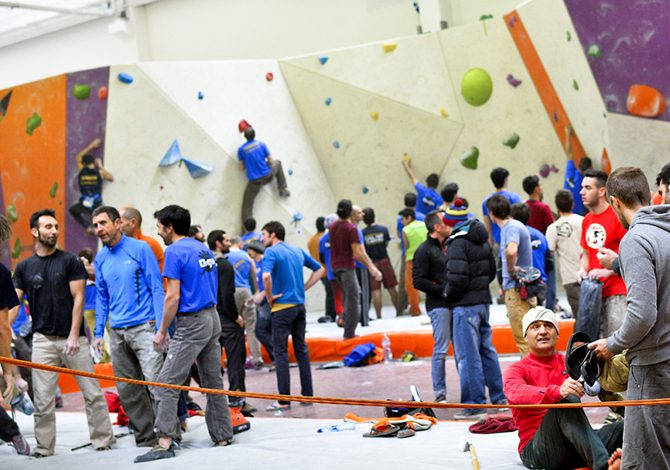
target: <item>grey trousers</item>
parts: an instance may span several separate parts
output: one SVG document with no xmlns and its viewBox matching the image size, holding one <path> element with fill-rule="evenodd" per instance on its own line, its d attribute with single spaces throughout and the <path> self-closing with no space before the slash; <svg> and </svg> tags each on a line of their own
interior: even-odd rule
<svg viewBox="0 0 670 470">
<path fill-rule="evenodd" d="M 35 423 L 34 430 L 37 446 L 35 452 L 46 456 L 54 454 L 56 439 L 55 399 L 58 377 L 58 373 L 34 369 L 32 372 L 33 380 L 35 413 L 34 414 Z M 115 441 L 106 400 L 97 380 L 88 377 L 74 376 L 83 394 L 89 430 L 89 435 L 94 448 L 109 446 Z M 85 336 L 79 338 L 79 352 L 73 355 L 65 355 L 64 350 L 66 338 L 46 335 L 36 332 L 33 337 L 33 346 L 32 361 L 37 363 L 54 366 L 60 366 L 64 364 L 67 368 L 93 372 L 93 363 L 90 353 L 88 341 Z"/>
<path fill-rule="evenodd" d="M 243 195 L 243 199 L 241 215 L 241 219 L 242 223 L 248 218 L 253 216 L 253 206 L 256 196 L 264 185 L 271 183 L 272 180 L 276 178 L 279 192 L 282 192 L 287 189 L 287 184 L 281 161 L 274 159 L 270 165 L 270 173 L 264 177 L 254 180 L 248 181 L 248 182 Z"/>
<path fill-rule="evenodd" d="M 188 378 L 191 366 L 196 363 L 199 371 L 202 387 L 223 390 L 223 382 L 221 372 L 221 348 L 219 342 L 221 332 L 220 319 L 214 307 L 193 313 L 177 316 L 177 327 L 169 345 L 167 356 L 157 382 L 180 385 Z M 231 439 L 233 434 L 227 396 L 208 394 L 205 418 L 210 437 L 215 442 Z M 155 426 L 158 435 L 179 438 L 177 410 L 179 390 L 159 388 L 155 392 L 157 409 Z"/>
<path fill-rule="evenodd" d="M 581 287 L 579 283 L 575 282 L 575 283 L 564 284 L 563 286 L 566 293 L 567 299 L 571 309 L 574 318 L 577 319 L 579 312 L 579 307 L 580 289 Z"/>
<path fill-rule="evenodd" d="M 156 329 L 152 321 L 131 327 L 110 330 L 110 340 L 114 374 L 119 377 L 150 381 L 156 381 L 163 364 L 163 355 L 155 351 L 153 347 L 153 340 Z M 152 446 L 156 440 L 154 429 L 155 414 L 154 410 L 153 387 L 150 389 L 145 386 L 121 382 L 117 382 L 117 387 L 124 410 L 133 428 L 136 444 L 140 446 Z"/>
<path fill-rule="evenodd" d="M 355 332 L 360 315 L 361 303 L 360 297 L 361 292 L 355 269 L 337 269 L 335 274 L 343 292 L 343 299 L 344 309 L 343 313 L 344 327 L 344 333 L 343 337 L 347 339 L 355 337 Z"/>
<path fill-rule="evenodd" d="M 244 322 L 244 326 L 250 354 L 254 363 L 262 363 L 262 358 L 260 344 L 255 334 L 255 330 L 257 319 L 256 305 L 247 306 L 246 303 L 252 296 L 251 291 L 246 288 L 236 288 L 235 290 L 234 297 L 237 309 Z"/>
<path fill-rule="evenodd" d="M 628 407 L 625 414 L 624 425 L 622 469 L 656 470 L 669 469 L 670 455 L 670 406 L 666 405 L 659 406 L 640 406 Z M 632 400 L 666 398 L 670 395 L 670 360 L 661 363 L 645 366 L 630 365 L 628 382 L 627 399 Z"/>
</svg>

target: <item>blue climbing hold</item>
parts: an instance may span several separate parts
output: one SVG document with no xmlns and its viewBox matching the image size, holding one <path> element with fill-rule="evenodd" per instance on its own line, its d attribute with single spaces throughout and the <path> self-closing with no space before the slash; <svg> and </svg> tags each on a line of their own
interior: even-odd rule
<svg viewBox="0 0 670 470">
<path fill-rule="evenodd" d="M 123 72 L 118 74 L 118 80 L 122 82 L 123 83 L 130 84 L 134 81 L 134 77 L 131 75 Z"/>
<path fill-rule="evenodd" d="M 304 219 L 301 213 L 299 212 L 295 212 L 293 215 L 293 223 L 296 224 Z"/>
<path fill-rule="evenodd" d="M 369 192 L 369 188 L 366 186 L 365 185 L 362 189 L 363 194 L 367 194 Z"/>
<path fill-rule="evenodd" d="M 328 56 L 322 55 L 317 57 L 319 58 L 318 59 L 321 64 L 321 65 L 325 65 L 328 62 L 329 58 Z"/>
<path fill-rule="evenodd" d="M 288 170 L 288 174 L 289 176 L 293 175 L 293 169 L 289 168 Z"/>
<path fill-rule="evenodd" d="M 211 165 L 201 162 L 185 158 L 182 157 L 182 160 L 185 164 L 192 178 L 199 178 L 205 176 L 215 169 Z"/>
<path fill-rule="evenodd" d="M 340 147 L 340 143 L 338 141 L 334 141 L 333 144 L 332 144 L 335 149 L 339 149 Z"/>
<path fill-rule="evenodd" d="M 182 156 L 179 145 L 177 140 L 175 139 L 166 153 L 162 159 L 159 164 L 160 167 L 165 167 L 170 166 L 179 162 L 182 158 Z"/>
<path fill-rule="evenodd" d="M 204 93 L 201 91 L 199 91 L 197 95 L 198 100 L 203 100 L 204 98 Z"/>
<path fill-rule="evenodd" d="M 331 97 L 327 97 L 325 100 L 325 104 L 326 106 L 330 106 L 332 102 L 332 98 Z"/>
</svg>

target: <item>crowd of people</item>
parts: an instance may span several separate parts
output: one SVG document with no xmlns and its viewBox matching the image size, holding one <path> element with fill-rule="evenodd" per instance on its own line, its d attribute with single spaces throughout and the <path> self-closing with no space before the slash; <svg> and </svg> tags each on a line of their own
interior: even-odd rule
<svg viewBox="0 0 670 470">
<path fill-rule="evenodd" d="M 223 389 L 221 357 L 224 348 L 230 390 L 245 391 L 245 369 L 264 367 L 263 348 L 274 366 L 279 394 L 291 395 L 287 340 L 291 336 L 298 365 L 302 396 L 314 395 L 306 336 L 305 291 L 321 281 L 325 291 L 325 314 L 318 321 L 342 326 L 344 341 L 355 337 L 358 324 L 368 325 L 371 306 L 378 320 L 382 312 L 382 286 L 388 293 L 396 315 L 421 315 L 420 293 L 425 294 L 425 308 L 433 329 L 432 381 L 436 402 L 447 401 L 445 359 L 452 342 L 459 370 L 461 403 L 500 405 L 576 401 L 588 391 L 582 381 L 566 376 L 565 357 L 556 351 L 560 316 L 597 318 L 598 330 L 588 346 L 603 363 L 622 353 L 628 368 L 628 398 L 648 399 L 668 396 L 665 364 L 670 360 L 666 317 L 670 308 L 664 242 L 670 241 L 670 164 L 662 168 L 657 178 L 658 194 L 654 198 L 645 176 L 638 168 L 619 168 L 610 175 L 592 168 L 587 158 L 566 171 L 565 187 L 555 194 L 556 213 L 545 201 L 540 178 L 532 174 L 521 181 L 527 200 L 507 189 L 510 172 L 496 167 L 490 175 L 494 191 L 482 201 L 483 219 L 476 218 L 455 182 L 446 184 L 439 192 L 439 175 L 428 175 L 425 185 L 416 178 L 408 157 L 401 162 L 416 190 L 404 196 L 404 207 L 397 213 L 396 228 L 403 258 L 397 278 L 387 248 L 392 239 L 387 227 L 377 223 L 375 209 L 358 207 L 348 199 L 339 200 L 335 213 L 316 219 L 317 232 L 308 240 L 308 251 L 285 242 L 286 228 L 278 221 L 267 221 L 258 232 L 252 202 L 260 187 L 276 176 L 282 196 L 289 197 L 279 161 L 271 160 L 266 145 L 255 141 L 253 128 L 242 127 L 248 142 L 240 147 L 239 159 L 249 178 L 248 199 L 245 195 L 243 233 L 238 236 L 192 224 L 189 210 L 173 204 L 154 212 L 158 234 L 167 248 L 141 233 L 142 216 L 136 208 L 94 204 L 88 225 L 103 245 L 95 257 L 84 251 L 77 256 L 58 249 L 59 222 L 51 209 L 38 210 L 29 218 L 36 253 L 17 264 L 13 276 L 2 266 L 0 354 L 11 355 L 9 328 L 23 309 L 29 312 L 33 362 L 92 371 L 93 359 L 111 358 L 116 376 L 181 385 L 196 377 L 202 387 Z M 532 468 L 566 468 L 570 465 L 588 465 L 594 468 L 665 468 L 670 454 L 670 438 L 663 424 L 664 407 L 633 407 L 622 417 L 613 412 L 604 427 L 594 432 L 582 410 L 512 410 L 520 438 L 519 453 L 524 464 Z M 138 446 L 152 447 L 136 463 L 172 457 L 182 434 L 185 396 L 172 389 L 118 383 L 118 391 Z M 54 454 L 57 374 L 33 369 L 29 391 L 35 407 L 36 458 Z M 85 403 L 91 441 L 96 450 L 107 450 L 115 442 L 104 396 L 96 380 L 77 377 Z M 500 299 L 504 303 L 521 360 L 502 373 L 492 338 L 489 312 L 496 279 Z M 242 399 L 208 394 L 206 420 L 211 439 L 217 446 L 229 446 L 233 437 L 229 406 L 254 409 Z M 20 453 L 30 453 L 28 445 L 9 416 L 0 408 L 0 438 L 12 442 Z M 585 279 L 598 282 L 601 309 L 580 311 L 580 287 Z M 25 384 L 11 365 L 3 364 L 3 400 L 8 403 Z M 481 419 L 483 410 L 464 407 L 455 419 Z M 556 302 L 557 279 L 561 279 L 570 308 Z M 8 221 L 0 217 L 0 241 L 5 242 L 12 232 Z M 267 409 L 286 410 L 292 403 L 281 399 Z M 575 193 L 584 209 L 575 213 Z M 305 280 L 304 267 L 312 273 Z"/>
</svg>

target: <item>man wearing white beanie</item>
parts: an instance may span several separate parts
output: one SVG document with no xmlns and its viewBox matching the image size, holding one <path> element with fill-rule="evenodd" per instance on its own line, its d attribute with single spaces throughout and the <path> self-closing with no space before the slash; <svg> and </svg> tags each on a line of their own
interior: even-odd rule
<svg viewBox="0 0 670 470">
<path fill-rule="evenodd" d="M 607 469 L 609 456 L 622 445 L 623 425 L 619 422 L 607 425 L 596 431 L 592 428 L 582 408 L 564 409 L 512 409 L 512 415 L 520 437 L 519 452 L 523 464 L 530 468 L 561 469 L 589 466 L 595 470 Z M 559 334 L 559 327 L 555 314 L 545 307 L 539 306 L 529 310 L 522 319 L 522 330 L 529 349 L 529 355 L 509 367 L 504 374 L 504 392 L 510 404 L 551 404 L 561 402 L 579 402 L 584 393 L 582 383 L 569 377 L 565 367 L 565 356 L 556 352 L 556 346 Z"/>
</svg>

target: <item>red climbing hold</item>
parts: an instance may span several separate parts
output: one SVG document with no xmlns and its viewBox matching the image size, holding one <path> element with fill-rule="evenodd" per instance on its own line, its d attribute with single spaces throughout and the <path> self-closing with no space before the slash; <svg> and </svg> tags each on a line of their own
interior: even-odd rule
<svg viewBox="0 0 670 470">
<path fill-rule="evenodd" d="M 663 114 L 665 110 L 665 98 L 657 89 L 645 85 L 633 84 L 630 88 L 627 100 L 627 109 L 629 113 L 637 116 L 653 118 Z"/>
<path fill-rule="evenodd" d="M 99 100 L 103 101 L 107 99 L 108 94 L 108 90 L 106 86 L 103 86 L 98 89 L 98 96 Z"/>
<path fill-rule="evenodd" d="M 272 72 L 268 72 L 266 75 L 266 79 L 269 83 L 270 82 L 273 80 L 274 76 Z"/>
<path fill-rule="evenodd" d="M 244 119 L 242 119 L 238 124 L 238 128 L 240 133 L 244 132 L 246 129 L 251 127 L 251 125 Z"/>
</svg>

